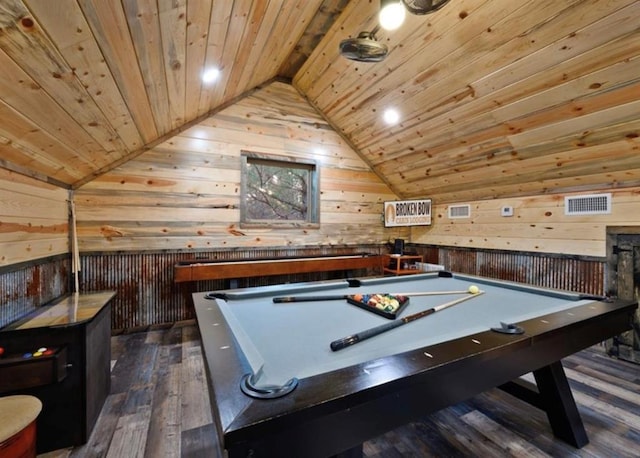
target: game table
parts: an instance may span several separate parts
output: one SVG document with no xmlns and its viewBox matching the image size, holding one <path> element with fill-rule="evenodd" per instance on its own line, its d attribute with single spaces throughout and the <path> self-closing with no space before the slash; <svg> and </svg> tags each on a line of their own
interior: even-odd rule
<svg viewBox="0 0 640 458">
<path fill-rule="evenodd" d="M 42 453 L 86 443 L 94 428 L 110 390 L 111 352 L 110 348 L 111 326 L 111 304 L 115 297 L 115 290 L 66 294 L 39 308 L 26 316 L 0 329 L 0 346 L 6 351 L 0 357 L 0 395 L 31 395 L 42 401 L 42 410 L 37 420 L 37 453 Z"/>
<path fill-rule="evenodd" d="M 193 294 L 193 299 L 204 352 L 212 409 L 221 444 L 230 457 L 360 455 L 362 442 L 408 422 L 498 386 L 546 411 L 553 434 L 579 448 L 589 442 L 560 362 L 562 358 L 629 329 L 637 302 L 604 299 L 473 276 L 441 272 L 402 277 L 389 277 L 279 285 Z M 358 293 L 410 293 L 464 291 L 474 284 L 483 292 L 458 304 L 335 352 L 330 349 L 330 342 L 392 321 L 341 299 L 300 302 L 274 303 L 273 297 L 340 296 Z M 470 293 L 455 293 L 429 296 L 411 296 L 409 303 L 396 320 L 453 300 Z M 521 386 L 517 378 L 532 371 L 537 387 Z M 247 390 L 247 384 L 256 386 L 258 395 L 275 396 L 262 400 Z M 490 329 L 513 330 L 522 329 L 522 334 L 501 333 Z M 286 394 L 277 392 L 282 385 L 292 390 Z"/>
</svg>

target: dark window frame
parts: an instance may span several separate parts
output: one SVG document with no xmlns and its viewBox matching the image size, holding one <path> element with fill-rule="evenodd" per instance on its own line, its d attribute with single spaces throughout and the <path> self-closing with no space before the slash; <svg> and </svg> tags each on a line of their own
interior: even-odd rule
<svg viewBox="0 0 640 458">
<path fill-rule="evenodd" d="M 320 192 L 319 188 L 320 178 L 320 171 L 316 161 L 292 157 L 267 154 L 250 151 L 241 151 L 241 158 L 240 222 L 240 228 L 320 228 Z M 305 220 L 254 220 L 248 218 L 247 196 L 248 192 L 248 167 L 249 163 L 260 163 L 272 166 L 286 168 L 289 163 L 292 167 L 303 166 L 309 170 L 309 178 L 307 194 L 307 216 Z"/>
</svg>

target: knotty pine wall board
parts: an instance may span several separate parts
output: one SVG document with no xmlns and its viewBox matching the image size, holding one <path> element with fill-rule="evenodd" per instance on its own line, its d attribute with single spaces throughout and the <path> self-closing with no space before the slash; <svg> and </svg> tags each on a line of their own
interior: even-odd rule
<svg viewBox="0 0 640 458">
<path fill-rule="evenodd" d="M 69 252 L 68 203 L 68 191 L 64 189 L 0 168 L 0 266 L 4 266 L 52 256 Z"/>
<path fill-rule="evenodd" d="M 439 203 L 434 200 L 432 211 L 432 226 L 411 227 L 411 242 L 437 245 L 486 249 L 538 252 L 601 257 L 606 256 L 606 227 L 611 226 L 640 226 L 640 188 L 628 188 L 626 189 L 604 189 L 599 192 L 567 193 L 566 196 L 605 193 L 610 192 L 612 196 L 612 209 L 610 214 L 590 215 L 565 215 L 564 200 L 565 195 L 549 195 L 467 202 L 471 208 L 471 217 L 467 219 L 448 219 L 448 205 Z M 508 217 L 501 216 L 502 206 L 513 206 L 514 216 Z"/>
<path fill-rule="evenodd" d="M 273 82 L 166 142 L 86 184 L 75 191 L 80 249 L 84 252 L 204 249 L 240 247 L 248 248 L 294 246 L 381 244 L 390 239 L 409 236 L 409 228 L 384 229 L 382 218 L 383 201 L 398 199 L 369 167 L 298 93 L 290 84 Z M 316 159 L 320 175 L 320 229 L 243 229 L 239 227 L 241 153 L 251 151 L 285 157 Z"/>
</svg>

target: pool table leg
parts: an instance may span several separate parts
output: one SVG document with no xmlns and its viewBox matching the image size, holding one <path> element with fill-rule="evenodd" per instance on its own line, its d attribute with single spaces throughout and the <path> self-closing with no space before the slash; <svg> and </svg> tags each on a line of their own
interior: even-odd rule
<svg viewBox="0 0 640 458">
<path fill-rule="evenodd" d="M 558 361 L 533 372 L 536 383 L 534 384 L 525 380 L 518 379 L 498 387 L 504 391 L 546 412 L 552 430 L 555 436 L 577 448 L 581 448 L 589 442 L 585 429 L 567 380 L 562 364 Z"/>
<path fill-rule="evenodd" d="M 561 363 L 558 361 L 533 372 L 540 395 L 540 401 L 547 414 L 554 435 L 577 448 L 581 448 L 589 442 L 585 429 Z"/>
</svg>

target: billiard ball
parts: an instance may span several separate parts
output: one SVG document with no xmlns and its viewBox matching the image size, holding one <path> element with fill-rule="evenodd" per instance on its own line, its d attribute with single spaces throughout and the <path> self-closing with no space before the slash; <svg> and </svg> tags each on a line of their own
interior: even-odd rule
<svg viewBox="0 0 640 458">
<path fill-rule="evenodd" d="M 473 285 L 471 285 L 468 290 L 469 293 L 472 294 L 478 294 L 480 290 L 479 289 L 477 286 Z"/>
</svg>

